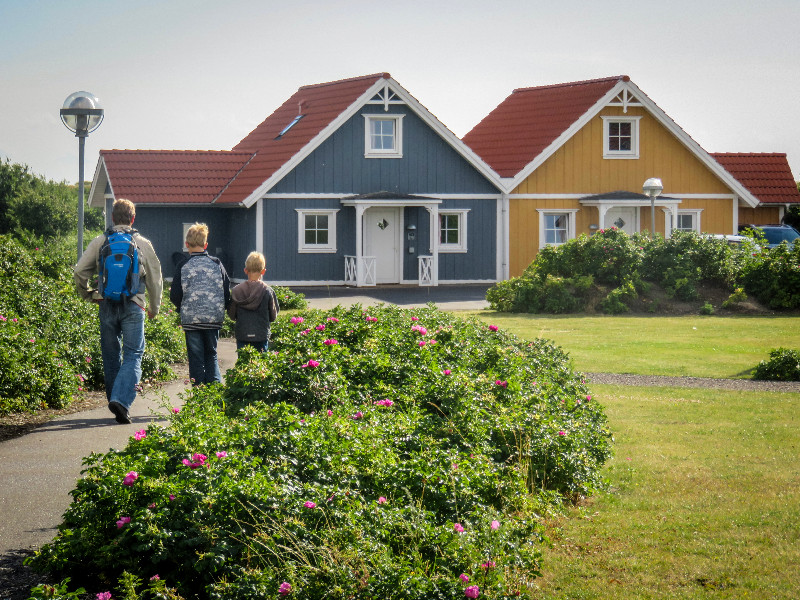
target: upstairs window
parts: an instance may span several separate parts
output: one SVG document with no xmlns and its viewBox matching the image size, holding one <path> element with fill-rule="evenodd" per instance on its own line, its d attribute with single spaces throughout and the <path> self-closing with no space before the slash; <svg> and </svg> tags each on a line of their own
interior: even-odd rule
<svg viewBox="0 0 800 600">
<path fill-rule="evenodd" d="M 634 159 L 639 158 L 639 121 L 641 117 L 619 117 L 603 116 L 604 140 L 604 159 Z"/>
<path fill-rule="evenodd" d="M 365 158 L 402 158 L 402 121 L 403 115 L 365 115 Z"/>
</svg>

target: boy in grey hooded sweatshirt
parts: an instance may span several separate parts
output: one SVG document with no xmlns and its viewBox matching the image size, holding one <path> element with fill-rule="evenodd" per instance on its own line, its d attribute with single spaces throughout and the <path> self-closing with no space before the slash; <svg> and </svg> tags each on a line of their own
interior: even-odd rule
<svg viewBox="0 0 800 600">
<path fill-rule="evenodd" d="M 235 335 L 237 342 L 237 350 L 247 345 L 253 346 L 262 353 L 267 349 L 270 335 L 270 323 L 276 319 L 279 311 L 278 301 L 273 289 L 261 279 L 265 272 L 265 258 L 260 252 L 252 252 L 247 257 L 244 270 L 248 280 L 234 287 L 232 291 L 232 301 L 228 308 L 228 314 L 235 322 Z"/>
</svg>

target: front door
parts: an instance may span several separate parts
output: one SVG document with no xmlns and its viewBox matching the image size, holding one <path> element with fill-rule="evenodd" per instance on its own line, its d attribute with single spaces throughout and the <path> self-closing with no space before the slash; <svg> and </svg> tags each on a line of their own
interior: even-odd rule
<svg viewBox="0 0 800 600">
<path fill-rule="evenodd" d="M 605 219 L 604 228 L 616 227 L 629 235 L 631 235 L 639 231 L 638 220 L 638 207 L 613 207 L 608 210 L 605 215 Z"/>
<path fill-rule="evenodd" d="M 367 209 L 364 213 L 364 223 L 365 241 L 364 256 L 375 256 L 376 270 L 376 284 L 400 283 L 401 235 L 400 210 L 396 207 L 390 208 L 380 207 Z"/>
</svg>

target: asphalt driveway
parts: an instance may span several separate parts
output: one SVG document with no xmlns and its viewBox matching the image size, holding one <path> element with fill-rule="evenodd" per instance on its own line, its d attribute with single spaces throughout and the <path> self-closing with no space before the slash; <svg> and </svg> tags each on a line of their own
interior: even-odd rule
<svg viewBox="0 0 800 600">
<path fill-rule="evenodd" d="M 463 285 L 446 285 L 423 287 L 412 285 L 387 285 L 371 287 L 319 286 L 291 287 L 291 291 L 304 294 L 311 308 L 328 309 L 338 305 L 349 306 L 356 304 L 367 306 L 379 304 L 394 304 L 405 308 L 423 306 L 430 302 L 435 303 L 442 310 L 480 310 L 488 308 L 486 293 L 492 284 L 465 284 Z"/>
</svg>

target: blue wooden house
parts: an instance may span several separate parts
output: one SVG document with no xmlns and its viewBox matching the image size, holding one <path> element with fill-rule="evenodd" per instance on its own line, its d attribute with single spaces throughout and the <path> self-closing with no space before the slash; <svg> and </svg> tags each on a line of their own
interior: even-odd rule
<svg viewBox="0 0 800 600">
<path fill-rule="evenodd" d="M 178 151 L 102 150 L 90 193 L 90 205 L 108 209 L 116 198 L 127 198 L 137 205 L 136 227 L 153 242 L 167 278 L 182 254 L 185 230 L 196 221 L 209 224 L 209 252 L 220 256 L 232 277 L 241 277 L 245 256 L 255 249 L 266 255 L 269 282 L 284 286 L 409 284 L 426 285 L 496 282 L 504 277 L 504 198 L 500 177 L 387 73 L 302 87 L 230 151 Z"/>
</svg>

